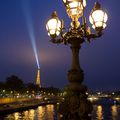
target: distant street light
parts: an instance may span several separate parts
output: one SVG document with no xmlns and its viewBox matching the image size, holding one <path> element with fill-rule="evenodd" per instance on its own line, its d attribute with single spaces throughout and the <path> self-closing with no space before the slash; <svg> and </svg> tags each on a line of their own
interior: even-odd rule
<svg viewBox="0 0 120 120">
<path fill-rule="evenodd" d="M 56 44 L 63 43 L 66 45 L 71 45 L 72 53 L 72 64 L 71 68 L 68 72 L 68 79 L 70 83 L 67 87 L 67 93 L 64 100 L 60 105 L 59 107 L 59 111 L 62 117 L 60 118 L 63 120 L 89 120 L 91 119 L 90 114 L 91 116 L 92 107 L 89 101 L 87 101 L 87 97 L 86 93 L 87 91 L 87 87 L 84 85 L 82 83 L 84 79 L 84 75 L 83 71 L 80 67 L 79 60 L 79 49 L 81 48 L 81 44 L 85 42 L 85 41 L 90 42 L 92 38 L 97 38 L 102 36 L 102 30 L 106 27 L 106 23 L 108 18 L 107 14 L 101 9 L 101 5 L 97 2 L 95 4 L 90 14 L 89 19 L 89 20 L 92 25 L 92 27 L 95 31 L 95 33 L 93 33 L 91 32 L 91 28 L 87 25 L 86 21 L 86 17 L 84 16 L 84 12 L 86 5 L 86 0 L 63 0 L 66 10 L 66 11 L 68 15 L 72 20 L 70 29 L 66 32 L 63 32 L 64 28 L 65 29 L 64 25 L 63 20 L 59 20 L 59 19 L 56 12 L 53 12 L 50 19 L 48 21 L 46 25 L 46 28 L 48 32 L 48 35 L 52 38 L 51 41 L 52 42 Z M 80 25 L 79 18 L 83 19 L 82 20 L 82 22 Z M 59 35 L 62 36 L 57 39 L 56 39 Z"/>
</svg>

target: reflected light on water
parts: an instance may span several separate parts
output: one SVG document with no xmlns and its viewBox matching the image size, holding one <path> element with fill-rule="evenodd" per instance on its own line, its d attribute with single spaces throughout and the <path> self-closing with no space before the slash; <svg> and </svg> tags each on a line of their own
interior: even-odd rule
<svg viewBox="0 0 120 120">
<path fill-rule="evenodd" d="M 4 117 L 4 119 L 1 119 L 0 117 L 0 120 L 59 120 L 57 115 L 58 115 L 57 112 L 57 106 L 51 105 L 46 105 L 44 106 L 40 106 L 36 109 L 32 109 L 20 112 L 16 112 L 12 114 L 10 114 Z M 91 120 L 120 120 L 120 106 L 116 105 L 112 106 L 106 106 L 96 105 L 92 108 L 94 108 L 93 111 L 92 117 L 93 119 Z"/>
<path fill-rule="evenodd" d="M 29 119 L 29 115 L 28 111 L 26 111 L 22 114 L 24 114 L 23 119 L 25 120 Z"/>
<path fill-rule="evenodd" d="M 45 107 L 43 106 L 39 106 L 37 111 L 38 115 L 38 120 L 44 119 L 45 111 Z"/>
<path fill-rule="evenodd" d="M 35 111 L 36 110 L 33 109 L 29 110 L 29 118 L 30 120 L 34 120 L 35 115 Z"/>
<path fill-rule="evenodd" d="M 46 106 L 47 108 L 47 116 L 48 116 L 50 120 L 53 120 L 54 118 L 53 113 L 54 115 L 54 106 L 52 105 L 48 105 Z"/>
<path fill-rule="evenodd" d="M 117 106 L 115 105 L 111 107 L 112 113 L 112 119 L 115 120 L 116 120 L 116 118 L 118 115 Z"/>
<path fill-rule="evenodd" d="M 13 113 L 15 114 L 11 114 L 6 117 L 7 120 L 19 120 L 20 118 L 20 113 L 18 112 Z"/>
<path fill-rule="evenodd" d="M 45 106 L 40 106 L 36 109 L 31 109 L 26 111 L 20 112 L 16 112 L 12 114 L 7 115 L 5 120 L 21 120 L 19 119 L 24 120 L 54 120 L 54 116 L 55 112 L 54 105 L 47 105 Z"/>
<path fill-rule="evenodd" d="M 103 115 L 102 106 L 98 105 L 100 106 L 97 106 L 97 114 L 96 112 L 97 116 L 97 120 L 103 120 Z"/>
<path fill-rule="evenodd" d="M 14 120 L 18 120 L 19 118 L 19 113 L 17 112 L 15 113 L 14 114 Z"/>
</svg>

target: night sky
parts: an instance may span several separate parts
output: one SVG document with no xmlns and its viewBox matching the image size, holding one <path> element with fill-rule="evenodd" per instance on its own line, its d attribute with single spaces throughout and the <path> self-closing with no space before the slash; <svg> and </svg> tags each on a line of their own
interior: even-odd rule
<svg viewBox="0 0 120 120">
<path fill-rule="evenodd" d="M 62 44 L 58 45 L 58 46 L 49 42 L 50 39 L 47 34 L 46 28 L 46 24 L 52 12 L 56 10 L 58 14 L 59 18 L 64 20 L 66 28 L 70 28 L 70 19 L 67 15 L 62 0 L 0 0 L 0 81 L 5 81 L 6 77 L 13 75 L 17 75 L 20 78 L 26 83 L 31 82 L 35 82 L 37 70 L 37 65 L 30 38 L 30 32 L 29 28 L 33 28 L 32 29 L 36 44 L 37 48 L 41 72 L 41 78 L 42 86 L 52 86 L 62 88 L 68 83 L 67 76 L 67 72 L 71 66 L 71 51 L 69 47 Z M 120 0 L 99 0 L 103 8 L 107 11 L 108 17 L 107 28 L 103 32 L 105 33 L 102 37 L 92 41 L 90 44 L 84 43 L 82 46 L 80 53 L 80 61 L 81 67 L 84 71 L 85 75 L 84 85 L 85 83 L 90 89 L 97 90 L 111 90 L 111 89 L 115 90 L 120 88 L 120 28 L 120 17 L 119 13 L 120 9 Z M 85 10 L 85 14 L 87 18 L 87 23 L 91 26 L 88 19 L 89 15 L 94 4 L 95 0 L 88 0 L 87 5 Z M 32 27 L 28 27 L 28 23 L 30 23 Z"/>
</svg>

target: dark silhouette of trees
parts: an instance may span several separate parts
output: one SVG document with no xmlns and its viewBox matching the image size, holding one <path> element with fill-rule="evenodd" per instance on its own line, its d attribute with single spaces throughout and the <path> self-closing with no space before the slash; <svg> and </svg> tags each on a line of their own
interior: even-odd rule
<svg viewBox="0 0 120 120">
<path fill-rule="evenodd" d="M 0 83 L 0 89 L 2 90 L 6 88 L 5 85 L 5 83 L 1 82 Z"/>
<path fill-rule="evenodd" d="M 11 76 L 6 78 L 6 88 L 13 91 L 15 90 L 16 91 L 21 91 L 21 93 L 24 87 L 24 84 L 22 80 L 16 76 L 14 75 Z"/>
<path fill-rule="evenodd" d="M 40 88 L 40 91 L 42 91 L 46 93 L 53 93 L 55 95 L 56 93 L 56 95 L 61 92 L 61 90 L 57 88 L 53 87 L 47 87 L 45 88 Z"/>
<path fill-rule="evenodd" d="M 36 93 L 41 92 L 41 91 L 47 93 L 52 93 L 56 94 L 61 91 L 57 88 L 52 87 L 42 88 L 41 88 L 37 85 L 33 84 L 35 83 L 30 83 L 24 84 L 24 82 L 19 77 L 15 75 L 12 75 L 6 78 L 6 82 L 0 82 L 0 90 L 6 90 L 7 93 L 10 93 L 12 91 L 14 95 L 16 92 L 21 93 L 26 93 L 26 91 L 29 91 L 29 93 L 34 93 L 32 92 Z"/>
<path fill-rule="evenodd" d="M 40 89 L 39 86 L 36 85 L 32 83 L 28 83 L 27 85 L 26 83 L 26 89 L 29 91 L 34 91 L 32 90 L 37 91 Z"/>
</svg>

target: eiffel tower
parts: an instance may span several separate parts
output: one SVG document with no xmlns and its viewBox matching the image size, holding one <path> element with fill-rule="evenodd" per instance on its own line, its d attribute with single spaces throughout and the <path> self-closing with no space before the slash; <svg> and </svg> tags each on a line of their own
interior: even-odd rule
<svg viewBox="0 0 120 120">
<path fill-rule="evenodd" d="M 36 85 L 40 87 L 41 87 L 41 83 L 40 76 L 40 69 L 38 69 L 37 74 L 36 81 Z"/>
</svg>

